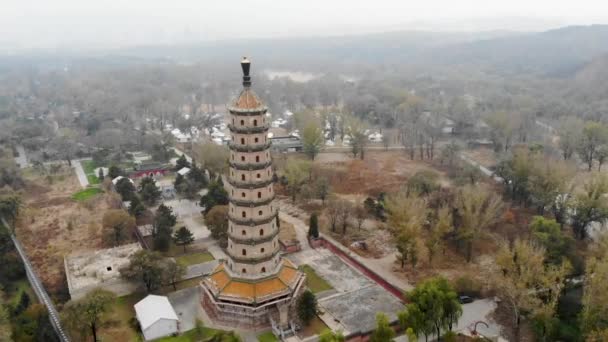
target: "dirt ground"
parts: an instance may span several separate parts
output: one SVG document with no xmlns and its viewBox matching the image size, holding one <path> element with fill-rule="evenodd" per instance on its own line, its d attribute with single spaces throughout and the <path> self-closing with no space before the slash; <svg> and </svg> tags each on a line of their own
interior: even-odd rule
<svg viewBox="0 0 608 342">
<path fill-rule="evenodd" d="M 315 162 L 315 166 L 319 174 L 329 178 L 333 192 L 340 194 L 365 194 L 369 196 L 375 196 L 382 192 L 393 192 L 400 189 L 411 176 L 420 171 L 431 171 L 439 174 L 439 182 L 444 186 L 448 186 L 450 183 L 445 172 L 436 169 L 429 161 L 411 160 L 401 151 L 376 151 L 367 153 L 364 160 L 350 158 L 346 153 L 335 153 L 321 154 Z"/>
<path fill-rule="evenodd" d="M 81 189 L 73 170 L 65 166 L 59 173 L 53 176 L 50 185 L 47 178 L 30 172 L 26 173 L 27 185 L 23 195 L 24 208 L 17 226 L 17 234 L 26 249 L 31 261 L 48 290 L 52 293 L 63 294 L 67 292 L 65 280 L 63 259 L 65 255 L 83 250 L 88 250 L 101 248 L 101 222 L 104 211 L 110 207 L 108 195 L 101 194 L 82 202 L 78 202 L 72 199 L 71 195 Z"/>
<path fill-rule="evenodd" d="M 466 149 L 463 153 L 467 156 L 479 163 L 483 166 L 487 168 L 492 168 L 496 165 L 497 161 L 496 154 L 492 149 L 483 147 L 476 148 L 467 150 Z"/>
</svg>

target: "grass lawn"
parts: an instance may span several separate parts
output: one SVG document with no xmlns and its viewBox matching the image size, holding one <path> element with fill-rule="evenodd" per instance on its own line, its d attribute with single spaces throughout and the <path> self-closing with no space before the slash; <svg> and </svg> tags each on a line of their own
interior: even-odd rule
<svg viewBox="0 0 608 342">
<path fill-rule="evenodd" d="M 96 164 L 93 160 L 83 160 L 85 161 L 81 161 L 81 164 L 86 175 L 87 174 L 94 174 L 95 170 L 98 166 Z"/>
<path fill-rule="evenodd" d="M 196 329 L 192 329 L 179 336 L 173 337 L 167 337 L 155 340 L 155 342 L 193 342 L 201 340 L 197 335 Z M 204 327 L 202 328 L 202 341 L 211 337 L 220 331 L 220 330 Z"/>
<path fill-rule="evenodd" d="M 78 192 L 72 195 L 72 198 L 77 201 L 83 201 L 103 192 L 101 189 L 92 187 L 93 188 L 88 188 Z"/>
<path fill-rule="evenodd" d="M 270 331 L 261 334 L 257 336 L 258 341 L 261 342 L 277 342 L 279 341 L 275 335 L 271 332 Z"/>
<path fill-rule="evenodd" d="M 334 289 L 326 280 L 321 277 L 308 265 L 303 265 L 299 268 L 306 274 L 306 279 L 307 287 L 314 293 L 318 293 L 324 291 Z"/>
<path fill-rule="evenodd" d="M 102 328 L 98 331 L 100 331 L 101 340 L 106 341 L 136 341 L 138 338 L 139 332 L 130 326 L 130 320 L 135 317 L 135 312 L 132 306 L 147 295 L 144 293 L 137 293 L 120 297 L 119 296 L 109 309 L 102 317 Z"/>
<path fill-rule="evenodd" d="M 306 326 L 302 327 L 302 330 L 298 333 L 302 337 L 307 337 L 320 334 L 323 330 L 328 329 L 328 326 L 317 316 L 315 316 L 308 326 Z"/>
<path fill-rule="evenodd" d="M 95 185 L 100 183 L 99 177 L 93 174 L 87 174 L 87 179 L 90 185 Z"/>
<path fill-rule="evenodd" d="M 214 260 L 214 257 L 208 252 L 196 252 L 198 253 L 188 254 L 184 255 L 175 257 L 175 258 L 178 262 L 182 263 L 187 266 L 190 265 L 202 263 Z"/>
</svg>

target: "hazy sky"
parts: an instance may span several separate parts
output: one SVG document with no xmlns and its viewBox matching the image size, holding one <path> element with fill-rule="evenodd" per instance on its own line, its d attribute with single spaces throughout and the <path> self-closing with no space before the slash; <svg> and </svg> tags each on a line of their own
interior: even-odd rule
<svg viewBox="0 0 608 342">
<path fill-rule="evenodd" d="M 164 44 L 219 39 L 289 36 L 324 35 L 375 32 L 393 30 L 432 30 L 436 31 L 509 29 L 514 30 L 542 30 L 570 24 L 608 23 L 608 1 L 604 0 L 417 0 L 237 0 L 29 0 L 0 0 L 0 49 L 76 47 L 100 48 L 159 43 Z"/>
</svg>

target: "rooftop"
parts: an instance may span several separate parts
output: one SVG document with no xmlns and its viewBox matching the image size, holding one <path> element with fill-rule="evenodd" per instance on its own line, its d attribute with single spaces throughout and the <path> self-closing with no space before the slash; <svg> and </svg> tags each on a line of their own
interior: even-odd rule
<svg viewBox="0 0 608 342">
<path fill-rule="evenodd" d="M 273 295 L 282 293 L 290 289 L 296 285 L 299 273 L 296 267 L 288 260 L 284 259 L 281 267 L 278 273 L 273 276 L 259 280 L 254 280 L 231 278 L 230 274 L 226 271 L 224 263 L 219 265 L 205 282 L 209 285 L 216 296 L 235 299 L 239 299 L 248 302 L 258 302 Z"/>
<path fill-rule="evenodd" d="M 155 295 L 149 295 L 134 305 L 135 311 L 142 330 L 146 329 L 161 319 L 178 320 L 179 319 L 167 297 Z"/>
</svg>

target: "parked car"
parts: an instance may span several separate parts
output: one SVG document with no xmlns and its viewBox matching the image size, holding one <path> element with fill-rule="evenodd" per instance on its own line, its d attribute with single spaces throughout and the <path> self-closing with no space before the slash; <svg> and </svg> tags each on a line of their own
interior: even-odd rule
<svg viewBox="0 0 608 342">
<path fill-rule="evenodd" d="M 473 298 L 469 296 L 463 295 L 464 296 L 459 296 L 459 300 L 461 304 L 464 304 L 471 303 L 475 300 Z"/>
</svg>

